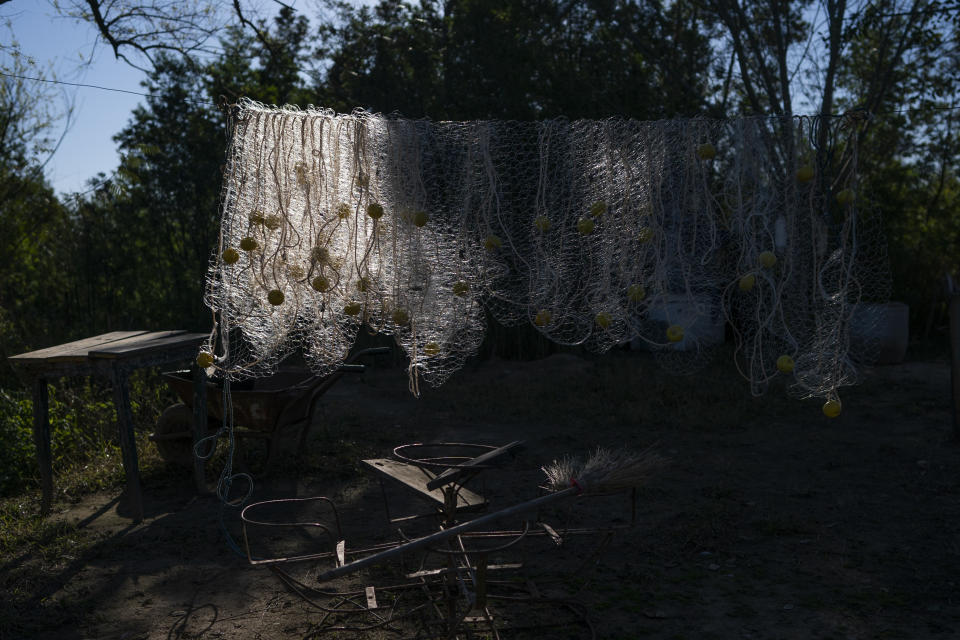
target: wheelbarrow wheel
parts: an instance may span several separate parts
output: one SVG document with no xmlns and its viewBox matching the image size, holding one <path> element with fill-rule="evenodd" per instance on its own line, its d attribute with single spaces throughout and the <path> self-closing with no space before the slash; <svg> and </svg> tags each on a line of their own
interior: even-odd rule
<svg viewBox="0 0 960 640">
<path fill-rule="evenodd" d="M 157 422 L 155 431 L 150 439 L 154 441 L 163 460 L 169 464 L 190 468 L 193 464 L 193 432 L 194 420 L 193 411 L 183 403 L 177 403 L 164 410 Z"/>
</svg>

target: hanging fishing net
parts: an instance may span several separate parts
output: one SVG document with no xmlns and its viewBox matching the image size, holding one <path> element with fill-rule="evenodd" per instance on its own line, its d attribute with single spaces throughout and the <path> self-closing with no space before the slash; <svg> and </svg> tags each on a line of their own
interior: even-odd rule
<svg viewBox="0 0 960 640">
<path fill-rule="evenodd" d="M 622 119 L 582 120 L 437 122 L 371 114 L 272 108 L 246 101 L 233 112 L 224 183 L 220 245 L 209 270 L 207 302 L 219 323 L 204 352 L 217 355 L 212 365 L 230 380 L 268 374 L 286 354 L 299 349 L 317 374 L 331 373 L 343 362 L 360 330 L 391 335 L 408 356 L 412 390 L 422 381 L 439 385 L 477 351 L 484 337 L 487 311 L 501 324 L 529 323 L 550 340 L 602 352 L 627 341 L 653 351 L 665 370 L 687 374 L 704 365 L 732 332 L 737 367 L 759 394 L 774 376 L 792 376 L 797 395 L 833 397 L 837 388 L 856 381 L 848 330 L 856 303 L 886 297 L 888 279 L 880 229 L 857 193 L 855 123 L 848 119 L 786 118 L 693 119 L 646 122 Z"/>
</svg>

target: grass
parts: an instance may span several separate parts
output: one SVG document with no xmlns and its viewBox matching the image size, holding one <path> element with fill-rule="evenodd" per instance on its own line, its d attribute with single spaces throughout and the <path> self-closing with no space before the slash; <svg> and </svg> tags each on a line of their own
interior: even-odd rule
<svg viewBox="0 0 960 640">
<path fill-rule="evenodd" d="M 125 480 L 110 390 L 90 380 L 65 380 L 50 388 L 50 418 L 55 490 L 54 504 L 73 503 L 92 493 L 120 488 Z M 32 408 L 29 399 L 15 392 L 3 391 L 0 400 L 0 408 L 4 413 L 0 428 L 9 447 L 0 453 L 0 465 L 6 469 L 0 500 L 0 557 L 34 556 L 45 564 L 56 563 L 58 558 L 72 555 L 65 550 L 82 548 L 87 534 L 66 523 L 40 516 L 39 474 L 32 439 Z M 174 400 L 154 372 L 142 371 L 131 377 L 131 395 L 140 467 L 145 484 L 164 481 L 171 472 L 162 461 L 156 448 L 147 436 L 162 408 Z"/>
<path fill-rule="evenodd" d="M 88 610 L 93 604 L 83 599 L 63 598 L 56 601 L 48 599 L 44 594 L 57 573 L 72 563 L 79 562 L 100 539 L 98 534 L 58 520 L 41 518 L 39 514 L 39 497 L 29 496 L 16 499 L 7 499 L 0 502 L 0 558 L 0 589 L 6 596 L 0 600 L 0 629 L 15 630 L 20 629 L 26 638 L 29 632 L 20 626 L 22 608 L 43 608 L 43 617 L 46 621 L 74 618 L 78 609 Z"/>
<path fill-rule="evenodd" d="M 111 389 L 94 378 L 65 378 L 48 387 L 52 458 L 62 496 L 67 498 L 116 485 L 118 478 L 116 471 L 120 469 L 120 456 Z M 35 490 L 39 485 L 35 448 L 32 441 L 32 402 L 24 390 L 0 390 L 0 497 L 16 496 Z M 140 435 L 151 431 L 161 410 L 176 399 L 152 370 L 141 370 L 130 377 L 131 403 L 135 429 Z"/>
</svg>

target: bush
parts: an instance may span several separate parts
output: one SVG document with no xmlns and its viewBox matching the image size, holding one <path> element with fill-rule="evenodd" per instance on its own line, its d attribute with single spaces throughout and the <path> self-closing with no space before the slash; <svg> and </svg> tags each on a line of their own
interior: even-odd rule
<svg viewBox="0 0 960 640">
<path fill-rule="evenodd" d="M 36 474 L 36 460 L 35 449 L 32 442 L 32 402 L 18 394 L 0 390 L 0 496 L 7 496 L 20 491 L 26 487 Z"/>
<path fill-rule="evenodd" d="M 51 437 L 51 454 L 55 472 L 71 478 L 72 491 L 86 491 L 101 488 L 122 480 L 115 411 L 110 388 L 101 385 L 96 378 L 63 379 L 48 387 Z M 10 496 L 39 486 L 39 473 L 35 447 L 32 439 L 33 411 L 32 400 L 26 392 L 0 389 L 0 497 Z M 162 408 L 174 400 L 154 371 L 139 371 L 130 378 L 131 404 L 136 430 L 151 430 Z"/>
</svg>

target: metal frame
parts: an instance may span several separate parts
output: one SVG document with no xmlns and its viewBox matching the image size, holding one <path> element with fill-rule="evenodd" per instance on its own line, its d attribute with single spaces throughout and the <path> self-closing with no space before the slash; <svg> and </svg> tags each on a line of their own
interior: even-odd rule
<svg viewBox="0 0 960 640">
<path fill-rule="evenodd" d="M 490 563 L 491 556 L 517 547 L 529 537 L 548 537 L 559 547 L 568 536 L 602 536 L 593 552 L 585 556 L 580 567 L 586 566 L 609 542 L 615 531 L 634 526 L 636 515 L 636 489 L 629 492 L 631 507 L 630 523 L 600 527 L 552 527 L 540 519 L 539 508 L 577 495 L 581 490 L 576 486 L 459 523 L 457 494 L 466 482 L 494 465 L 470 463 L 476 459 L 460 455 L 416 457 L 418 450 L 456 448 L 480 451 L 480 457 L 499 448 L 465 443 L 412 444 L 399 446 L 393 450 L 400 460 L 435 470 L 453 468 L 468 471 L 443 485 L 444 505 L 433 514 L 438 520 L 438 532 L 419 538 L 410 538 L 399 529 L 399 540 L 362 549 L 347 549 L 335 503 L 325 497 L 272 500 L 249 505 L 242 512 L 244 546 L 251 565 L 267 565 L 284 583 L 307 602 L 324 612 L 320 626 L 334 613 L 352 616 L 363 614 L 376 620 L 371 624 L 317 628 L 317 632 L 335 630 L 364 632 L 379 628 L 391 628 L 391 624 L 417 616 L 421 628 L 415 637 L 474 638 L 478 632 L 499 639 L 503 633 L 524 628 L 506 618 L 500 610 L 514 603 L 527 607 L 542 604 L 571 610 L 590 638 L 596 637 L 585 608 L 573 601 L 541 597 L 535 585 L 528 584 L 529 594 L 521 595 L 502 593 L 517 583 L 490 579 L 490 573 L 522 569 L 523 563 Z M 359 600 L 361 592 L 341 592 L 306 586 L 281 568 L 283 564 L 333 560 L 333 568 L 319 571 L 316 579 L 321 585 L 337 577 L 353 573 L 372 565 L 400 559 L 402 565 L 413 553 L 420 556 L 412 571 L 404 569 L 405 579 L 413 581 L 386 587 L 365 587 L 366 607 Z M 254 558 L 250 550 L 250 533 L 254 526 L 277 527 L 316 527 L 335 540 L 334 550 L 274 558 Z M 325 503 L 334 522 L 278 522 L 259 520 L 252 517 L 261 507 L 285 503 L 307 503 L 313 501 Z M 396 595 L 388 608 L 379 605 L 376 596 L 377 589 L 394 594 L 416 589 L 426 598 L 402 612 L 398 608 L 403 595 Z M 519 529 L 479 530 L 493 521 L 534 511 L 536 518 L 524 518 Z M 384 493 L 385 509 L 390 520 L 389 501 Z M 493 541 L 493 546 L 477 547 L 485 541 Z M 318 597 L 326 598 L 327 605 L 318 603 Z M 424 477 L 441 477 L 426 472 Z"/>
</svg>

